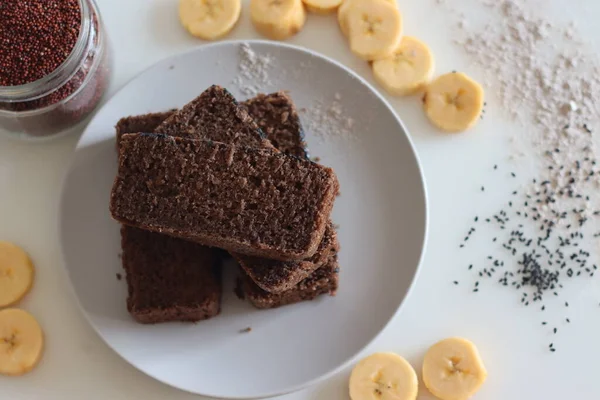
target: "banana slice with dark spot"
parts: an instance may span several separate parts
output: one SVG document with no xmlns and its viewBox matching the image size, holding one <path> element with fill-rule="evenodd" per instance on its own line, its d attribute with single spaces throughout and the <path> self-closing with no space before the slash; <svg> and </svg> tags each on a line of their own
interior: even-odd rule
<svg viewBox="0 0 600 400">
<path fill-rule="evenodd" d="M 456 337 L 443 340 L 430 347 L 425 356 L 423 366 L 423 380 L 428 390 L 437 397 L 443 400 L 466 400 L 476 393 L 487 378 L 487 373 L 476 346 L 471 342 L 465 339 Z"/>
<path fill-rule="evenodd" d="M 182 24 L 189 33 L 199 38 L 206 40 L 214 40 L 222 37 L 231 31 L 239 19 L 241 12 L 241 0 L 180 0 L 179 7 L 179 17 Z"/>
<path fill-rule="evenodd" d="M 393 353 L 375 353 L 361 360 L 354 368 L 350 376 L 349 387 L 351 400 L 415 400 L 418 393 L 418 381 L 417 376 L 413 368 L 405 359 L 398 355 Z"/>
<path fill-rule="evenodd" d="M 352 4 L 358 0 L 344 0 L 341 4 L 338 9 L 337 15 L 338 19 L 338 23 L 342 32 L 346 36 L 348 36 L 347 15 L 347 11 L 352 8 Z M 396 0 L 384 0 L 392 5 L 397 8 L 397 4 Z"/>
<path fill-rule="evenodd" d="M 34 269 L 32 261 L 24 250 L 13 243 L 0 241 L 0 307 L 10 306 L 22 299 L 28 292 L 32 286 L 34 278 Z"/>
<path fill-rule="evenodd" d="M 461 132 L 473 127 L 480 117 L 483 109 L 484 101 L 484 91 L 480 84 L 462 73 L 449 73 L 436 78 L 427 88 L 423 100 L 424 109 L 430 121 L 442 130 L 450 132 Z"/>
<path fill-rule="evenodd" d="M 362 59 L 369 61 L 382 59 L 390 56 L 399 45 L 402 38 L 403 28 L 403 24 L 402 17 L 398 9 L 385 0 L 354 0 L 350 7 L 346 13 L 346 18 L 348 29 L 348 35 L 351 51 Z"/>
<path fill-rule="evenodd" d="M 374 76 L 377 82 L 389 93 L 393 95 L 400 96 L 411 95 L 421 90 L 429 83 L 434 71 L 434 57 L 427 45 L 414 37 L 404 36 L 401 41 L 400 46 L 388 57 L 381 60 L 373 61 L 372 66 Z"/>
<path fill-rule="evenodd" d="M 250 7 L 251 19 L 256 30 L 261 34 L 273 40 L 284 40 L 298 33 L 303 27 L 306 20 L 306 12 L 302 0 L 250 0 Z"/>
<path fill-rule="evenodd" d="M 40 359 L 42 354 L 44 341 L 42 330 L 34 317 L 26 311 L 18 309 L 5 309 L 0 312 L 0 374 L 14 376 L 22 375 L 30 371 L 36 366 Z"/>
</svg>

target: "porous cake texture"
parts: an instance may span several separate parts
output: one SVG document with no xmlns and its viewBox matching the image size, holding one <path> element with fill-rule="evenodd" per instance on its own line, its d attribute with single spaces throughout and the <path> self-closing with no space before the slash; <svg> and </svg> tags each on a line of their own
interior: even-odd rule
<svg viewBox="0 0 600 400">
<path fill-rule="evenodd" d="M 339 186 L 335 173 L 329 168 L 272 150 L 230 145 L 203 140 L 196 140 L 153 134 L 127 134 L 122 136 L 118 172 L 111 195 L 110 209 L 113 217 L 121 223 L 156 232 L 163 233 L 243 254 L 287 261 L 303 260 L 314 255 L 322 239 Z"/>
</svg>

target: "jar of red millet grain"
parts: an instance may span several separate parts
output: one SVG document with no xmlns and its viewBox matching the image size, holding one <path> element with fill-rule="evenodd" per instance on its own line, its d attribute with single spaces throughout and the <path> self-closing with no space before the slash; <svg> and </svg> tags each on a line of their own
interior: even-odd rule
<svg viewBox="0 0 600 400">
<path fill-rule="evenodd" d="M 109 78 L 109 54 L 106 36 L 95 0 L 0 0 L 0 135 L 12 135 L 28 139 L 42 139 L 57 136 L 62 133 L 73 132 L 76 125 L 94 110 L 104 94 Z"/>
</svg>

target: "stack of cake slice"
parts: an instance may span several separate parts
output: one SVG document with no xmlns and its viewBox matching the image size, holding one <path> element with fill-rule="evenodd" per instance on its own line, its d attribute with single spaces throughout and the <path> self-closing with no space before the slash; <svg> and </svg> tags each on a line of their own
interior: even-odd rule
<svg viewBox="0 0 600 400">
<path fill-rule="evenodd" d="M 261 95 L 240 105 L 225 89 L 214 85 L 180 110 L 125 118 L 117 123 L 117 147 L 119 151 L 119 168 L 111 196 L 110 210 L 114 218 L 123 224 L 122 233 L 123 262 L 129 290 L 128 309 L 138 322 L 149 323 L 176 320 L 195 321 L 212 317 L 219 312 L 221 291 L 218 261 L 219 249 L 226 249 L 244 270 L 240 285 L 246 298 L 258 308 L 271 308 L 310 299 L 325 293 L 335 294 L 338 284 L 337 237 L 329 217 L 338 188 L 337 178 L 332 170 L 308 160 L 299 119 L 293 103 L 285 93 Z"/>
</svg>

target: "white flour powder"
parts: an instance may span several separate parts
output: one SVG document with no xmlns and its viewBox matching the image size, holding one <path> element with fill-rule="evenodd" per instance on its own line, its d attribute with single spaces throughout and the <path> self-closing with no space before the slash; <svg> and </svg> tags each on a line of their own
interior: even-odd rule
<svg viewBox="0 0 600 400">
<path fill-rule="evenodd" d="M 336 137 L 352 138 L 353 119 L 345 115 L 340 94 L 336 93 L 331 101 L 326 101 L 315 98 L 307 109 L 301 109 L 301 118 L 305 129 L 316 136 L 320 140 Z M 242 43 L 240 47 L 240 61 L 238 67 L 238 74 L 233 82 L 242 94 L 249 97 L 255 96 L 259 93 L 264 91 L 266 86 L 274 86 L 270 76 L 276 67 L 274 58 L 268 54 L 259 54 L 246 43 Z M 289 71 L 276 71 L 281 75 L 291 72 L 295 79 L 299 78 L 301 72 L 310 66 L 301 63 L 297 70 Z M 288 90 L 288 87 L 278 87 L 277 90 Z"/>
<path fill-rule="evenodd" d="M 233 82 L 241 93 L 249 97 L 257 95 L 264 87 L 272 84 L 268 73 L 274 64 L 274 60 L 272 56 L 268 54 L 259 54 L 254 51 L 249 44 L 244 43 L 240 45 L 240 60 L 238 68 L 239 72 Z"/>
<path fill-rule="evenodd" d="M 595 155 L 594 130 L 599 127 L 600 95 L 600 62 L 595 54 L 587 49 L 583 42 L 577 38 L 577 33 L 573 23 L 561 27 L 553 24 L 526 7 L 532 3 L 526 0 L 477 0 L 478 5 L 484 7 L 494 20 L 479 29 L 469 29 L 470 24 L 462 17 L 458 18 L 456 43 L 461 46 L 471 59 L 484 73 L 487 92 L 496 95 L 505 113 L 520 125 L 521 129 L 511 139 L 518 149 L 516 153 L 538 157 L 541 161 L 542 181 L 550 181 L 549 187 L 556 191 L 556 200 L 543 209 L 548 212 L 565 208 L 566 204 L 576 203 L 577 209 L 590 207 L 589 201 L 571 198 L 568 194 L 572 191 L 578 193 L 593 191 L 600 186 L 600 176 L 594 170 Z M 528 188 L 531 193 L 543 190 L 537 183 Z M 444 7 L 447 3 L 435 0 Z M 546 213 L 544 217 L 552 217 Z"/>
<path fill-rule="evenodd" d="M 313 102 L 312 106 L 305 110 L 302 110 L 304 114 L 302 120 L 304 122 L 306 129 L 316 135 L 319 140 L 326 140 L 329 138 L 338 138 L 353 139 L 352 130 L 355 121 L 350 117 L 346 116 L 341 101 L 341 95 L 336 93 L 331 101 L 327 103 L 323 101 L 317 100 Z"/>
<path fill-rule="evenodd" d="M 600 294 L 600 288 L 594 275 L 598 270 L 596 245 L 600 232 L 597 221 L 600 214 L 600 170 L 596 155 L 596 130 L 599 126 L 600 84 L 600 60 L 581 39 L 573 23 L 561 25 L 542 16 L 545 10 L 530 0 L 465 0 L 472 8 L 481 7 L 492 20 L 483 26 L 475 26 L 481 19 L 467 19 L 455 5 L 441 0 L 432 0 L 448 14 L 456 18 L 456 42 L 484 74 L 486 93 L 499 101 L 504 115 L 513 121 L 517 127 L 510 139 L 514 146 L 513 154 L 522 154 L 535 161 L 539 170 L 534 179 L 528 179 L 524 186 L 508 195 L 509 200 L 497 213 L 481 219 L 474 217 L 474 224 L 485 222 L 485 228 L 476 234 L 493 235 L 489 247 L 498 249 L 497 257 L 490 255 L 472 271 L 477 280 L 472 291 L 479 292 L 479 280 L 488 278 L 518 292 L 523 305 L 545 310 L 547 301 L 561 295 L 563 288 L 571 279 L 588 278 L 590 283 L 584 290 L 580 287 L 576 296 L 587 299 Z M 558 323 L 571 323 L 561 306 L 560 321 L 550 321 L 554 327 L 543 327 L 556 335 Z M 459 248 L 470 245 L 469 237 L 476 231 L 471 228 Z M 550 352 L 555 352 L 553 341 L 548 347 Z M 586 297 L 582 296 L 583 292 L 594 294 Z M 554 315 L 546 311 L 546 318 Z"/>
</svg>

